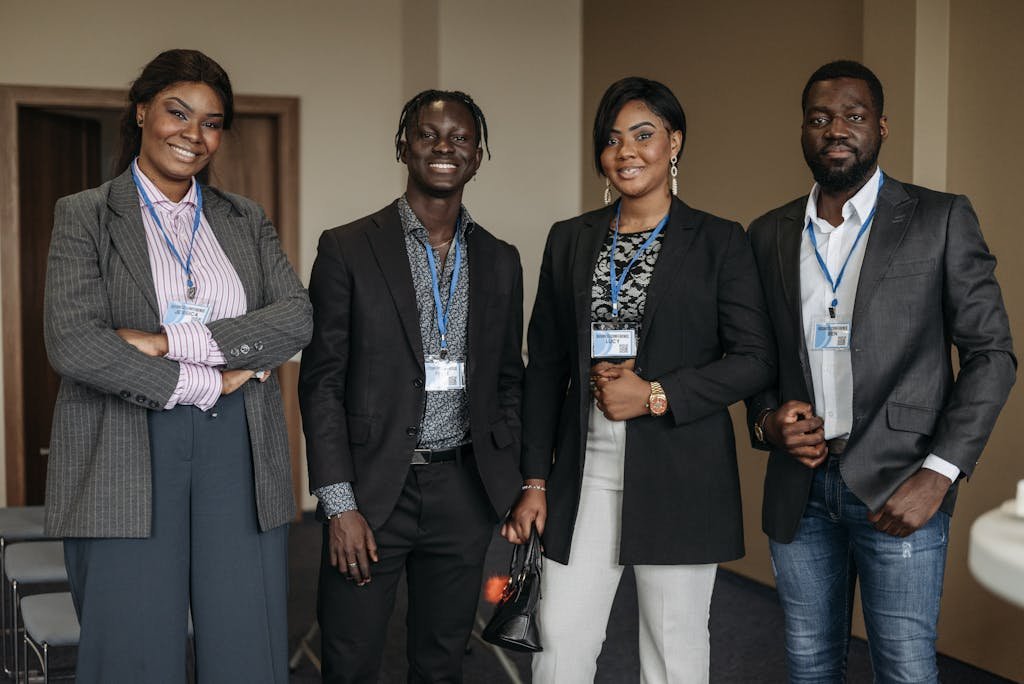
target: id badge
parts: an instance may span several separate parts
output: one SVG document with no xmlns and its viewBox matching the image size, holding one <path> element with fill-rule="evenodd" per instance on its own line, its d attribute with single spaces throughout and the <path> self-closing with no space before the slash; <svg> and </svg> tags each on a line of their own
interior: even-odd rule
<svg viewBox="0 0 1024 684">
<path fill-rule="evenodd" d="M 851 323 L 850 319 L 834 318 L 822 318 L 814 320 L 814 331 L 812 349 L 822 351 L 849 351 L 850 347 Z"/>
<path fill-rule="evenodd" d="M 212 308 L 210 304 L 197 301 L 172 301 L 168 303 L 166 314 L 162 323 L 163 325 L 195 322 L 206 324 L 210 317 Z"/>
<path fill-rule="evenodd" d="M 591 343 L 591 357 L 595 359 L 634 358 L 637 354 L 637 327 L 635 323 L 593 322 L 592 326 Z"/>
<path fill-rule="evenodd" d="M 465 388 L 465 362 L 441 358 L 434 356 L 427 356 L 425 360 L 425 391 L 441 391 L 460 390 Z"/>
</svg>

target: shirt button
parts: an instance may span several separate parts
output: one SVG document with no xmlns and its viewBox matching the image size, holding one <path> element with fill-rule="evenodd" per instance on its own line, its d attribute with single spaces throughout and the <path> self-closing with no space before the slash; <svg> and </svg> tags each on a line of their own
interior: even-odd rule
<svg viewBox="0 0 1024 684">
<path fill-rule="evenodd" d="M 416 436 L 418 432 L 418 428 L 414 427 L 407 427 L 406 432 L 407 436 L 411 437 L 415 437 Z"/>
<path fill-rule="evenodd" d="M 250 346 L 246 344 L 242 344 L 239 348 L 239 351 L 243 354 L 248 354 L 251 350 Z"/>
<path fill-rule="evenodd" d="M 412 384 L 416 388 L 422 388 L 424 384 L 424 381 L 420 378 L 415 378 L 417 379 L 414 379 Z"/>
</svg>

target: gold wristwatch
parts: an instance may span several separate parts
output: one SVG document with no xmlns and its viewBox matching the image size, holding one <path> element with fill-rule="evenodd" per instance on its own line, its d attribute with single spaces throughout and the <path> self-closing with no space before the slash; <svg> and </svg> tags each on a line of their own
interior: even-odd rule
<svg viewBox="0 0 1024 684">
<path fill-rule="evenodd" d="M 667 396 L 661 384 L 656 381 L 650 381 L 651 390 L 647 405 L 651 415 L 658 416 L 664 415 L 668 408 L 668 403 Z"/>
</svg>

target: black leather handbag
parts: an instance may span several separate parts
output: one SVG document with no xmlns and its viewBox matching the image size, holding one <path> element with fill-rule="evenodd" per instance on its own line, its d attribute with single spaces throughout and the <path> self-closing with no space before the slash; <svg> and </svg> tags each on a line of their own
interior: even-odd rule
<svg viewBox="0 0 1024 684">
<path fill-rule="evenodd" d="M 540 587 L 542 564 L 541 546 L 539 536 L 534 528 L 527 543 L 515 546 L 510 563 L 509 579 L 491 617 L 482 634 L 484 641 L 515 651 L 532 652 L 542 651 L 536 615 L 537 605 L 541 597 Z"/>
</svg>

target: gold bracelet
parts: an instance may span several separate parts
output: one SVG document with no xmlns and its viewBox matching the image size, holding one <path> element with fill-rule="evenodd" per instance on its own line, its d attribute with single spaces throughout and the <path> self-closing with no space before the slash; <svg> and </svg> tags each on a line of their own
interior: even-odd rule
<svg viewBox="0 0 1024 684">
<path fill-rule="evenodd" d="M 546 492 L 546 487 L 541 485 L 530 484 L 526 484 L 521 487 L 521 491 L 531 490 L 535 490 L 543 492 Z"/>
</svg>

